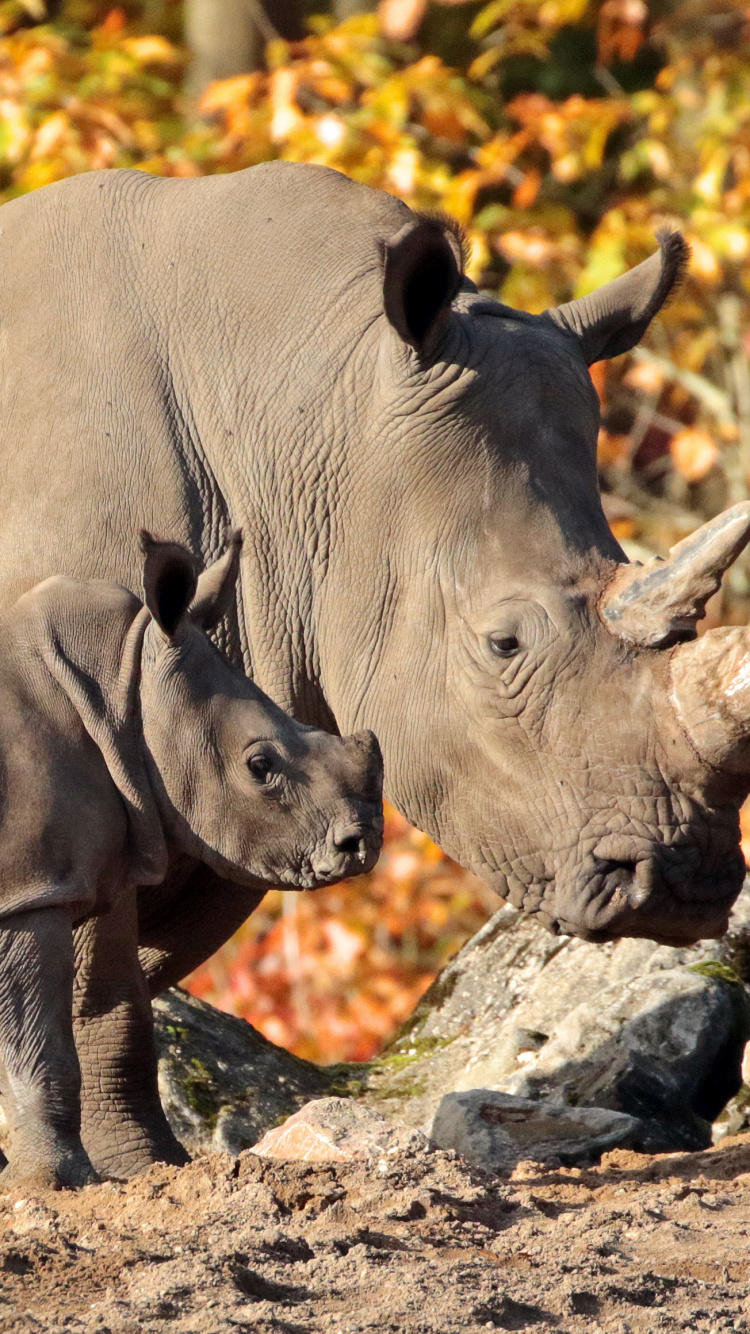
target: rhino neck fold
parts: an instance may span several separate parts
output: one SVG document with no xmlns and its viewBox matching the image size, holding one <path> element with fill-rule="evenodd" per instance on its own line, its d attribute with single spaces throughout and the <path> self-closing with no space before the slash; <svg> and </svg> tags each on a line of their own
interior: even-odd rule
<svg viewBox="0 0 750 1334">
<path fill-rule="evenodd" d="M 161 821 L 144 763 L 139 691 L 143 638 L 151 617 L 147 609 L 131 593 L 117 585 L 52 577 L 20 601 L 32 623 L 33 640 L 46 668 L 70 700 L 85 729 L 104 758 L 109 774 L 125 805 L 129 826 L 130 879 L 135 884 L 156 884 L 162 880 L 167 868 L 167 851 Z"/>
<path fill-rule="evenodd" d="M 181 446 L 192 477 L 199 476 L 205 517 L 200 555 L 205 564 L 215 556 L 224 522 L 242 526 L 244 540 L 238 584 L 238 645 L 222 644 L 274 701 L 301 721 L 335 733 L 341 726 L 338 691 L 329 691 L 324 671 L 327 595 L 348 560 L 346 532 L 355 515 L 359 480 L 357 451 L 367 449 L 366 434 L 357 418 L 355 385 L 372 380 L 378 345 L 375 336 L 358 338 L 354 352 L 343 346 L 334 355 L 321 327 L 320 367 L 313 375 L 310 347 L 298 346 L 286 360 L 284 393 L 259 385 L 238 415 L 237 404 L 243 400 L 240 384 L 215 386 L 198 379 L 189 346 L 170 369 L 175 399 L 180 403 L 190 398 L 193 426 Z M 359 537 L 365 549 L 369 538 L 361 523 Z"/>
</svg>

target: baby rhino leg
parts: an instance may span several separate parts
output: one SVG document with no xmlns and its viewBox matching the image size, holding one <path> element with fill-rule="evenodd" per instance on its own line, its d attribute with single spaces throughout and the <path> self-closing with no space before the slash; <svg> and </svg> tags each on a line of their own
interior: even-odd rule
<svg viewBox="0 0 750 1334">
<path fill-rule="evenodd" d="M 82 924 L 75 933 L 76 971 L 74 1005 L 74 1025 L 82 1076 L 82 1139 L 96 1169 L 104 1175 L 128 1178 L 156 1161 L 182 1165 L 190 1158 L 173 1134 L 162 1109 L 157 1087 L 157 1062 L 150 1000 L 146 983 L 138 961 L 137 927 L 135 894 L 123 893 L 111 910 Z"/>
<path fill-rule="evenodd" d="M 74 955 L 71 921 L 65 908 L 48 908 L 19 914 L 0 921 L 0 1079 L 4 1107 L 10 1130 L 9 1164 L 0 1174 L 0 1187 L 7 1189 L 19 1186 L 76 1187 L 97 1179 L 80 1140 L 80 1070 L 73 1036 L 72 1009 Z"/>
</svg>

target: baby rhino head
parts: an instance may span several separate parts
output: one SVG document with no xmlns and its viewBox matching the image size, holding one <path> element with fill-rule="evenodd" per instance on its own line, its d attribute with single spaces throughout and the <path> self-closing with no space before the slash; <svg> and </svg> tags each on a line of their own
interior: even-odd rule
<svg viewBox="0 0 750 1334">
<path fill-rule="evenodd" d="M 144 599 L 152 618 L 145 635 L 142 655 L 141 704 L 147 766 L 168 839 L 230 880 L 312 888 L 373 868 L 382 840 L 382 761 L 378 742 L 371 731 L 341 738 L 304 725 L 291 718 L 219 652 L 204 632 L 216 625 L 234 600 L 242 537 L 234 530 L 224 556 L 198 577 L 194 557 L 183 547 L 142 534 Z"/>
</svg>

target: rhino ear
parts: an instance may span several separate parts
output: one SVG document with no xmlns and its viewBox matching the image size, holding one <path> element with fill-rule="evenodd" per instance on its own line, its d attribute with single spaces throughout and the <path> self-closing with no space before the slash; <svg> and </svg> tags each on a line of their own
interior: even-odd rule
<svg viewBox="0 0 750 1334">
<path fill-rule="evenodd" d="M 144 554 L 143 577 L 144 601 L 152 616 L 168 639 L 174 639 L 180 629 L 196 590 L 197 582 L 196 563 L 191 553 L 180 544 L 157 540 L 145 530 L 140 532 L 140 546 Z"/>
<path fill-rule="evenodd" d="M 462 250 L 460 240 L 447 221 L 417 214 L 407 222 L 394 237 L 382 244 L 384 266 L 383 291 L 385 313 L 389 321 L 403 340 L 418 351 L 427 351 L 447 320 L 450 306 L 460 288 L 462 279 Z"/>
<path fill-rule="evenodd" d="M 225 537 L 227 549 L 223 555 L 199 576 L 194 598 L 189 609 L 191 620 L 206 630 L 213 628 L 228 611 L 233 601 L 239 569 L 243 535 L 241 529 L 227 529 Z"/>
<path fill-rule="evenodd" d="M 639 342 L 650 323 L 681 279 L 689 259 L 689 246 L 680 233 L 664 229 L 657 234 L 661 249 L 634 269 L 587 296 L 547 311 L 545 316 L 558 326 L 578 339 L 588 366 L 600 360 L 614 357 L 630 350 Z"/>
</svg>

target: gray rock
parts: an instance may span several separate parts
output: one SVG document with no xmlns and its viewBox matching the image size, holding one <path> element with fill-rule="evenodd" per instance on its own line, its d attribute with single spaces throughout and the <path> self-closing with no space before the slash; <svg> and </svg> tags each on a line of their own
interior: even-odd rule
<svg viewBox="0 0 750 1334">
<path fill-rule="evenodd" d="M 489 1172 L 508 1176 L 520 1161 L 528 1159 L 565 1165 L 596 1163 L 604 1151 L 618 1146 L 629 1147 L 640 1131 L 640 1121 L 619 1112 L 597 1108 L 574 1108 L 544 1100 L 536 1101 L 485 1089 L 445 1094 L 439 1103 L 430 1131 L 430 1139 L 440 1148 L 454 1150 L 467 1160 Z"/>
<path fill-rule="evenodd" d="M 567 1106 L 603 1107 L 639 1118 L 642 1133 L 632 1146 L 650 1152 L 705 1148 L 711 1141 L 711 1124 L 740 1087 L 742 1053 L 750 1031 L 750 889 L 746 882 L 726 938 L 687 948 L 670 948 L 645 940 L 625 940 L 602 946 L 564 937 L 555 939 L 510 907 L 502 907 L 445 969 L 383 1059 L 373 1064 L 366 1097 L 385 1112 L 429 1131 L 445 1093 L 492 1089 L 536 1100 L 549 1099 Z"/>
<path fill-rule="evenodd" d="M 334 1074 L 296 1057 L 268 1041 L 246 1021 L 224 1014 L 180 989 L 172 989 L 153 1002 L 159 1064 L 159 1091 L 165 1111 L 176 1135 L 192 1153 L 221 1150 L 235 1155 L 255 1144 L 263 1134 L 313 1098 L 329 1094 Z"/>
<path fill-rule="evenodd" d="M 741 1088 L 740 1061 L 750 1030 L 750 888 L 745 886 L 726 938 L 679 950 L 632 939 L 601 946 L 551 936 L 510 907 L 502 907 L 441 974 L 389 1051 L 369 1065 L 322 1069 L 293 1056 L 264 1039 L 246 1022 L 221 1013 L 177 989 L 154 1002 L 162 1099 L 175 1132 L 193 1153 L 219 1148 L 237 1154 L 311 1100 L 348 1090 L 391 1120 L 431 1133 L 445 1095 L 494 1091 L 564 1108 L 586 1108 L 638 1118 L 626 1141 L 632 1147 L 653 1152 L 707 1147 L 712 1125 L 729 1103 L 725 1120 L 717 1122 L 716 1134 L 737 1132 L 749 1118 Z"/>
</svg>

